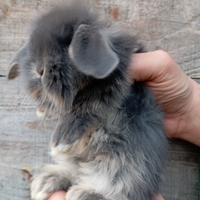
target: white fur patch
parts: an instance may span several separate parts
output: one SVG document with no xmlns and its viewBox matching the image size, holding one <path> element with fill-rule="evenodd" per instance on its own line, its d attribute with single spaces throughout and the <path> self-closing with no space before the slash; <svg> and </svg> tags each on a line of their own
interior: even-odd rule
<svg viewBox="0 0 200 200">
<path fill-rule="evenodd" d="M 66 154 L 71 148 L 75 148 L 76 146 L 80 141 L 81 140 L 77 140 L 72 144 L 59 144 L 58 146 L 54 147 L 51 148 L 51 155 L 54 157 L 58 156 L 60 154 Z"/>
<path fill-rule="evenodd" d="M 70 44 L 69 48 L 68 53 L 69 51 L 69 55 L 72 60 L 74 59 L 74 54 L 72 46 Z"/>
<path fill-rule="evenodd" d="M 36 200 L 44 200 L 49 196 L 47 194 L 42 191 L 38 193 L 36 193 L 32 192 L 31 195 L 31 199 Z"/>
<path fill-rule="evenodd" d="M 68 151 L 70 147 L 72 147 L 71 143 L 70 145 L 64 144 L 59 144 L 58 146 L 54 147 L 51 148 L 51 154 L 53 157 L 59 155 L 59 154 L 63 154 L 63 153 L 67 152 L 67 149 Z"/>
<path fill-rule="evenodd" d="M 42 118 L 46 117 L 46 113 L 39 110 L 39 108 L 36 109 L 36 114 L 38 118 Z"/>
</svg>

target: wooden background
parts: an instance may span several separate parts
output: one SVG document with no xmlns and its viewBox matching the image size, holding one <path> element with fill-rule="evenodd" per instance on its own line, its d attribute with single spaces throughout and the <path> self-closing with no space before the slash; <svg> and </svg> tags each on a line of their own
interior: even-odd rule
<svg viewBox="0 0 200 200">
<path fill-rule="evenodd" d="M 26 40 L 30 21 L 42 10 L 49 6 L 49 0 L 0 0 L 0 200 L 29 200 L 28 174 L 23 170 L 27 164 L 36 167 L 44 163 L 52 162 L 48 152 L 50 136 L 57 122 L 56 118 L 42 121 L 35 116 L 35 106 L 23 93 L 20 89 L 20 82 L 18 79 L 8 82 L 5 77 L 7 68 L 12 57 Z M 197 80 L 200 79 L 200 0 L 95 0 L 90 3 L 100 10 L 101 14 L 114 23 L 128 29 L 143 40 L 146 44 L 149 50 L 162 49 L 170 53 L 170 54 L 185 72 L 189 76 Z M 166 175 L 166 181 L 163 185 L 162 195 L 168 200 L 198 200 L 198 158 L 198 154 L 199 148 L 186 142 L 178 140 L 172 140 Z"/>
</svg>

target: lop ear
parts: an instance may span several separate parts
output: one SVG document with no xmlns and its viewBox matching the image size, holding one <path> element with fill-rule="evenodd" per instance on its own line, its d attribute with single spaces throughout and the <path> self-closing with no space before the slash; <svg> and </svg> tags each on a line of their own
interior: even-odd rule
<svg viewBox="0 0 200 200">
<path fill-rule="evenodd" d="M 10 80 L 16 78 L 19 74 L 19 68 L 20 60 L 26 56 L 27 54 L 27 44 L 23 45 L 23 46 L 16 55 L 11 62 L 10 66 L 8 67 L 7 74 L 7 79 Z"/>
<path fill-rule="evenodd" d="M 109 43 L 109 39 L 106 36 L 104 32 L 97 27 L 83 24 L 78 27 L 78 29 L 75 33 L 70 46 L 69 49 L 69 55 L 71 59 L 77 68 L 82 72 L 87 75 L 90 75 L 94 77 L 99 79 L 107 77 L 117 66 L 119 62 L 119 59 L 117 55 L 112 49 Z"/>
</svg>

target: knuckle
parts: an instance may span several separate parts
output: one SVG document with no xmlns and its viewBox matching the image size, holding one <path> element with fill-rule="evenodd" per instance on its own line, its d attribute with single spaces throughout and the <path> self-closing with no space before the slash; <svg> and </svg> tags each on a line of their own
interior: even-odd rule
<svg viewBox="0 0 200 200">
<path fill-rule="evenodd" d="M 157 51 L 158 57 L 163 64 L 171 66 L 174 62 L 174 61 L 170 55 L 166 52 L 162 50 L 159 50 Z"/>
</svg>

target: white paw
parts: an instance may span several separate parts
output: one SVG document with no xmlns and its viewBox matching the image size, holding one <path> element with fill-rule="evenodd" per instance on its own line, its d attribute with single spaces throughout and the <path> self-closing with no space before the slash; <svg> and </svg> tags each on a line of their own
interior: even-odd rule
<svg viewBox="0 0 200 200">
<path fill-rule="evenodd" d="M 72 146 L 71 144 L 59 144 L 58 146 L 54 147 L 51 148 L 51 154 L 53 157 L 58 155 L 61 154 L 62 154 L 68 151 Z"/>
<path fill-rule="evenodd" d="M 48 193 L 47 191 L 47 187 L 45 186 L 44 188 L 41 186 L 43 181 L 42 177 L 35 177 L 31 184 L 31 198 L 34 200 L 43 200 L 47 199 L 47 197 L 52 193 Z"/>
<path fill-rule="evenodd" d="M 45 200 L 49 196 L 55 191 L 60 190 L 67 190 L 71 185 L 71 183 L 69 179 L 68 178 L 69 176 L 64 167 L 56 165 L 47 165 L 43 166 L 37 170 L 35 172 L 32 178 L 31 187 L 31 198 L 35 200 Z"/>
<path fill-rule="evenodd" d="M 36 193 L 38 192 L 33 192 L 32 190 L 31 194 L 31 198 L 34 200 L 43 200 L 47 199 L 47 198 L 49 195 L 43 191 Z"/>
<path fill-rule="evenodd" d="M 52 145 L 51 150 L 51 156 L 55 157 L 59 155 L 66 154 L 69 152 L 67 151 L 73 151 L 76 147 L 80 141 L 81 140 L 76 140 L 74 143 L 70 144 L 60 144 L 57 146 Z"/>
</svg>

